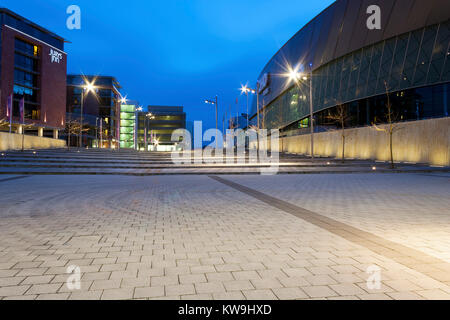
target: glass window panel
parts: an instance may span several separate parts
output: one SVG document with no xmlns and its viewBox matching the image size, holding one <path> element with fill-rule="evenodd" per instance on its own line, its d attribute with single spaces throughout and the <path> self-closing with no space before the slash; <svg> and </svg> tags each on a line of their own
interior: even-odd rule
<svg viewBox="0 0 450 320">
<path fill-rule="evenodd" d="M 324 103 L 325 106 L 329 106 L 331 105 L 333 100 L 332 99 L 333 87 L 335 74 L 336 64 L 337 63 L 333 62 L 329 64 L 327 80 L 326 92 L 325 96 Z"/>
<path fill-rule="evenodd" d="M 389 88 L 391 84 L 390 85 L 389 81 L 394 51 L 396 43 L 396 38 L 392 38 L 394 39 L 387 40 L 385 44 L 382 57 L 379 77 L 377 83 L 377 87 L 376 91 L 378 95 L 386 91 L 385 82 L 386 82 Z"/>
<path fill-rule="evenodd" d="M 365 96 L 366 92 L 367 79 L 368 79 L 370 63 L 373 49 L 372 45 L 371 47 L 365 48 L 363 51 L 361 65 L 361 69 L 359 74 L 356 92 L 356 97 L 360 98 Z"/>
<path fill-rule="evenodd" d="M 389 79 L 390 89 L 393 90 L 397 90 L 400 85 L 400 81 L 402 74 L 403 70 L 403 66 L 406 53 L 407 43 L 408 45 L 409 33 L 398 38 L 397 41 L 395 53 L 393 58 L 393 62 L 390 80 Z"/>
<path fill-rule="evenodd" d="M 413 85 L 417 86 L 425 84 L 431 58 L 436 38 L 437 26 L 427 27 L 424 33 L 421 47 L 415 73 Z"/>
<path fill-rule="evenodd" d="M 351 70 L 352 66 L 352 55 L 346 55 L 348 56 L 344 57 L 344 61 L 342 65 L 342 74 L 341 78 L 339 91 L 338 96 L 338 103 L 341 103 L 345 101 L 347 89 L 348 89 L 348 84 Z"/>
<path fill-rule="evenodd" d="M 350 72 L 349 87 L 347 91 L 346 98 L 345 100 L 348 101 L 355 99 L 356 95 L 356 85 L 358 80 L 360 68 L 361 58 L 362 54 L 362 50 L 360 50 L 353 54 L 353 59 Z"/>
<path fill-rule="evenodd" d="M 369 70 L 369 76 L 366 95 L 371 96 L 375 94 L 376 90 L 376 86 L 379 72 L 381 60 L 381 58 L 384 46 L 384 42 L 374 46 L 373 51 L 371 62 Z"/>
<path fill-rule="evenodd" d="M 423 29 L 412 32 L 410 35 L 407 52 L 400 86 L 402 88 L 407 88 L 411 87 L 418 55 L 421 41 L 423 32 Z"/>
<path fill-rule="evenodd" d="M 433 50 L 432 58 L 428 74 L 428 79 L 427 83 L 432 83 L 439 82 L 441 77 L 442 72 L 447 54 L 447 50 L 450 40 L 450 22 L 444 23 L 446 24 L 441 24 L 439 28 L 437 40 Z"/>
</svg>

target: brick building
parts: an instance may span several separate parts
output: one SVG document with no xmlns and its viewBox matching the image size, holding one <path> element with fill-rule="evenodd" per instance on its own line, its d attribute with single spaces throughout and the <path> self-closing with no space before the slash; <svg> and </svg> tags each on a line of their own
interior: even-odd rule
<svg viewBox="0 0 450 320">
<path fill-rule="evenodd" d="M 65 127 L 66 101 L 66 83 L 67 55 L 64 51 L 64 39 L 34 23 L 5 8 L 0 8 L 0 30 L 1 34 L 0 51 L 0 119 L 8 121 L 8 125 L 1 126 L 0 130 L 9 130 L 8 97 L 13 96 L 12 120 L 11 131 L 20 133 L 23 129 L 22 125 L 26 123 L 27 133 L 34 133 L 40 136 L 58 137 L 58 132 Z M 20 115 L 20 109 L 19 104 L 24 97 L 24 122 Z"/>
</svg>

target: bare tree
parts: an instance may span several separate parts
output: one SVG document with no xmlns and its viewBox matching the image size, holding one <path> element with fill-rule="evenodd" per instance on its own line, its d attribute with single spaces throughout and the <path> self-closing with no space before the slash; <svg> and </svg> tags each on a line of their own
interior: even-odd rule
<svg viewBox="0 0 450 320">
<path fill-rule="evenodd" d="M 390 98 L 388 85 L 386 81 L 384 82 L 386 90 L 387 102 L 386 106 L 387 110 L 386 117 L 388 125 L 386 128 L 379 128 L 374 122 L 372 125 L 377 131 L 384 132 L 389 136 L 390 163 L 391 169 L 395 169 L 395 165 L 393 151 L 393 134 L 398 131 L 402 129 L 396 122 L 398 118 L 398 114 L 393 111 L 392 104 Z"/>
<path fill-rule="evenodd" d="M 346 122 L 352 117 L 348 114 L 347 110 L 344 105 L 341 104 L 337 106 L 336 111 L 327 116 L 328 119 L 337 124 L 341 128 L 342 148 L 342 163 L 346 162 L 345 161 L 345 149 L 346 137 L 345 126 Z"/>
<path fill-rule="evenodd" d="M 79 121 L 78 120 L 74 120 L 70 119 L 66 121 L 66 125 L 65 132 L 67 134 L 68 140 L 67 147 L 68 145 L 68 150 L 70 150 L 71 142 L 71 137 L 72 135 L 76 136 L 80 133 L 80 127 L 81 125 Z M 84 132 L 86 132 L 90 129 L 86 128 L 83 128 L 81 131 Z"/>
</svg>

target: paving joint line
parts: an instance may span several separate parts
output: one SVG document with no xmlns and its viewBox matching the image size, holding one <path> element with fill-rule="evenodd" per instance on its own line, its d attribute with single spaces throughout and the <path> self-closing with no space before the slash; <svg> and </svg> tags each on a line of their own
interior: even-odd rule
<svg viewBox="0 0 450 320">
<path fill-rule="evenodd" d="M 16 176 L 14 177 L 7 178 L 1 179 L 0 178 L 0 183 L 10 181 L 22 179 L 30 177 L 28 176 Z"/>
<path fill-rule="evenodd" d="M 450 280 L 450 264 L 444 261 L 420 251 L 386 239 L 333 219 L 306 209 L 285 201 L 223 178 L 216 176 L 208 176 L 212 179 L 225 185 L 259 200 L 267 204 L 308 222 L 343 238 L 351 242 L 364 247 L 376 253 L 423 274 L 444 284 L 449 284 Z"/>
</svg>

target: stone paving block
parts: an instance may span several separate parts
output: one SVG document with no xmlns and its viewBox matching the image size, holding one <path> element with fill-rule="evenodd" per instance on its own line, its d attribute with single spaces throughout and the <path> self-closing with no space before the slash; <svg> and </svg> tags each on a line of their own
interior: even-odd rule
<svg viewBox="0 0 450 320">
<path fill-rule="evenodd" d="M 49 269 L 47 268 L 32 268 L 28 269 L 22 269 L 15 275 L 20 276 L 40 276 L 44 274 Z M 14 273 L 15 271 L 15 269 L 10 271 L 14 271 L 12 274 L 16 274 Z"/>
<path fill-rule="evenodd" d="M 161 287 L 136 287 L 134 290 L 134 298 L 138 299 L 141 298 L 150 298 L 161 297 L 165 296 L 165 289 L 162 285 Z"/>
<path fill-rule="evenodd" d="M 255 288 L 249 280 L 234 280 L 232 281 L 227 281 L 223 282 L 223 284 L 226 289 L 226 291 L 237 291 L 250 290 Z"/>
<path fill-rule="evenodd" d="M 235 280 L 231 272 L 217 272 L 215 273 L 207 273 L 206 276 L 208 282 L 219 282 Z"/>
<path fill-rule="evenodd" d="M 314 286 L 329 285 L 333 284 L 337 284 L 337 281 L 332 278 L 328 275 L 316 275 L 314 276 L 305 276 L 304 279 L 312 285 Z"/>
<path fill-rule="evenodd" d="M 195 289 L 197 293 L 201 294 L 208 293 L 212 294 L 213 293 L 225 292 L 225 288 L 222 282 L 209 282 L 205 283 L 196 283 L 195 285 Z"/>
<path fill-rule="evenodd" d="M 21 284 L 25 285 L 30 284 L 47 284 L 51 282 L 51 280 L 56 276 L 52 275 L 45 275 L 43 276 L 30 276 L 23 280 Z"/>
<path fill-rule="evenodd" d="M 201 273 L 203 274 L 208 273 L 212 273 L 216 272 L 216 270 L 214 266 L 210 265 L 205 265 L 203 266 L 196 266 L 190 267 L 191 273 L 196 274 Z"/>
<path fill-rule="evenodd" d="M 262 279 L 256 271 L 234 271 L 236 272 L 232 272 L 233 276 L 236 280 L 247 280 L 258 279 Z"/>
<path fill-rule="evenodd" d="M 290 277 L 302 277 L 310 275 L 312 275 L 312 273 L 305 268 L 285 268 L 281 270 L 288 275 Z"/>
<path fill-rule="evenodd" d="M 271 290 L 251 290 L 249 291 L 243 291 L 244 296 L 249 300 L 278 300 L 278 299 Z"/>
<path fill-rule="evenodd" d="M 0 297 L 15 296 L 23 295 L 31 286 L 29 285 L 22 285 L 20 286 L 15 286 L 1 287 L 0 290 Z"/>
<path fill-rule="evenodd" d="M 111 272 L 91 272 L 89 273 L 83 273 L 81 279 L 84 280 L 88 281 L 91 280 L 107 280 L 110 278 Z"/>
<path fill-rule="evenodd" d="M 171 276 L 151 277 L 150 282 L 152 287 L 153 286 L 158 286 L 175 285 L 179 284 L 179 277 L 176 275 L 171 275 Z"/>
<path fill-rule="evenodd" d="M 70 294 L 69 299 L 70 300 L 100 300 L 101 296 L 103 292 L 102 290 L 97 290 L 99 291 L 81 291 L 79 292 L 75 291 Z"/>
<path fill-rule="evenodd" d="M 101 295 L 101 300 L 128 300 L 133 298 L 134 290 L 135 289 L 129 288 L 123 288 L 121 289 L 108 289 L 104 290 L 102 296 Z"/>
<path fill-rule="evenodd" d="M 285 287 L 297 287 L 310 286 L 311 284 L 303 277 L 282 277 L 277 279 L 282 283 L 282 285 Z"/>
<path fill-rule="evenodd" d="M 184 275 L 180 275 L 179 278 L 180 284 L 193 284 L 198 283 L 207 282 L 207 279 L 205 275 L 203 274 L 188 274 Z"/>
<path fill-rule="evenodd" d="M 414 292 L 391 292 L 385 294 L 391 297 L 395 300 L 422 300 L 426 299 L 422 296 L 421 296 Z"/>
<path fill-rule="evenodd" d="M 417 294 L 429 300 L 450 300 L 450 294 L 447 293 L 440 289 L 432 289 L 430 290 L 424 290 L 416 291 Z"/>
<path fill-rule="evenodd" d="M 55 293 L 51 294 L 39 294 L 36 298 L 36 300 L 66 300 L 69 298 L 70 294 L 71 293 Z"/>
<path fill-rule="evenodd" d="M 26 277 L 9 277 L 5 278 L 0 278 L 0 288 L 2 287 L 15 286 L 20 284 L 25 278 Z"/>
<path fill-rule="evenodd" d="M 244 295 L 239 291 L 236 291 L 232 292 L 228 292 L 214 293 L 213 295 L 213 299 L 216 300 L 244 300 L 246 299 Z"/>
<path fill-rule="evenodd" d="M 122 279 L 120 287 L 123 288 L 130 288 L 139 287 L 150 286 L 150 277 L 146 277 L 148 278 L 124 278 Z"/>
<path fill-rule="evenodd" d="M 35 300 L 37 297 L 37 295 L 21 295 L 17 296 L 8 296 L 3 298 L 3 300 L 11 300 L 15 301 L 26 300 Z"/>
<path fill-rule="evenodd" d="M 265 278 L 263 279 L 257 279 L 251 280 L 251 282 L 256 289 L 269 289 L 282 288 L 283 286 L 280 282 L 279 280 L 272 278 Z"/>
<path fill-rule="evenodd" d="M 329 285 L 329 287 L 341 295 L 348 296 L 352 295 L 356 295 L 356 296 L 365 294 L 365 291 L 353 284 L 331 284 L 333 285 Z"/>
<path fill-rule="evenodd" d="M 305 299 L 310 297 L 304 292 L 304 291 L 299 288 L 275 288 L 271 290 L 275 293 L 275 295 L 281 300 L 290 300 Z"/>
<path fill-rule="evenodd" d="M 165 291 L 167 296 L 177 296 L 194 294 L 196 293 L 195 290 L 194 285 L 190 284 L 186 284 L 184 285 L 170 285 L 165 287 Z"/>
<path fill-rule="evenodd" d="M 28 294 L 38 294 L 38 295 L 42 294 L 46 294 L 57 293 L 61 287 L 63 285 L 60 283 L 58 284 L 36 284 L 32 285 L 30 289 L 25 293 Z"/>
<path fill-rule="evenodd" d="M 121 280 L 123 279 L 114 279 L 110 280 L 94 280 L 90 289 L 95 291 L 96 290 L 102 290 L 115 289 L 120 288 Z"/>
<path fill-rule="evenodd" d="M 314 298 L 321 298 L 337 296 L 339 295 L 329 287 L 327 286 L 310 286 L 308 287 L 302 287 L 302 289 L 309 297 Z"/>
</svg>

